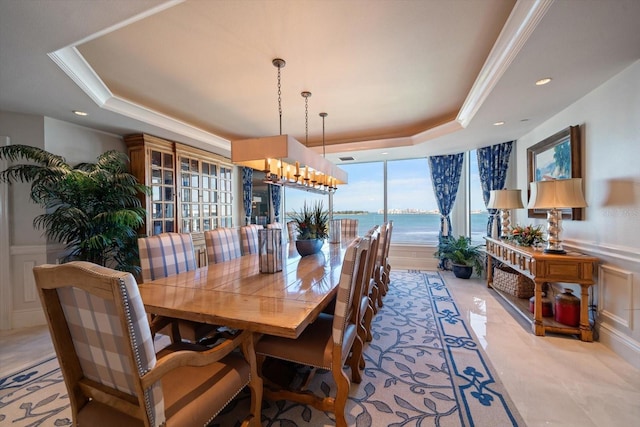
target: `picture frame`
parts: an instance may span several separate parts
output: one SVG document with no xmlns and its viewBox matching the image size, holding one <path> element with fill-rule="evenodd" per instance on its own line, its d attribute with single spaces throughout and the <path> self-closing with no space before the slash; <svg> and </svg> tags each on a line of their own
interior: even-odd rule
<svg viewBox="0 0 640 427">
<path fill-rule="evenodd" d="M 568 127 L 532 146 L 527 149 L 527 168 L 528 182 L 527 189 L 528 199 L 530 196 L 530 183 L 546 179 L 557 179 L 582 178 L 580 129 L 577 125 Z M 583 214 L 583 208 L 572 208 L 570 209 L 562 209 L 562 218 L 566 220 L 582 220 Z M 546 218 L 547 211 L 543 209 L 528 209 L 528 218 Z"/>
</svg>

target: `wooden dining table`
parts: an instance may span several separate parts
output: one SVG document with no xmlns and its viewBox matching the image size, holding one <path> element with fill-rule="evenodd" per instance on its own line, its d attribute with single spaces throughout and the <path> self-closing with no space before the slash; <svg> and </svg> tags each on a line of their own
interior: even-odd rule
<svg viewBox="0 0 640 427">
<path fill-rule="evenodd" d="M 337 292 L 344 257 L 348 243 L 326 243 L 318 254 L 300 257 L 293 243 L 283 246 L 283 270 L 275 273 L 261 273 L 258 254 L 245 255 L 235 259 L 141 284 L 139 288 L 145 308 L 149 313 L 240 329 L 244 329 L 259 333 L 297 338 L 308 325 L 313 322 L 334 297 Z"/>
</svg>

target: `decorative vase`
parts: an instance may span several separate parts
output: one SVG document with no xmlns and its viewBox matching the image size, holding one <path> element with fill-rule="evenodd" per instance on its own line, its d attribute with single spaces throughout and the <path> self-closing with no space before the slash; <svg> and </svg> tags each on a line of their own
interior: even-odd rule
<svg viewBox="0 0 640 427">
<path fill-rule="evenodd" d="M 555 300 L 555 320 L 560 323 L 570 326 L 578 326 L 580 319 L 580 299 L 572 293 L 572 289 L 565 288 L 563 293 L 556 295 Z"/>
<path fill-rule="evenodd" d="M 553 304 L 550 298 L 547 297 L 545 292 L 542 292 L 541 300 L 542 310 L 542 317 L 549 317 L 553 316 Z M 534 314 L 535 302 L 535 295 L 529 299 L 529 311 Z"/>
<path fill-rule="evenodd" d="M 312 255 L 318 253 L 321 249 L 323 245 L 324 241 L 323 239 L 310 239 L 306 240 L 296 240 L 295 242 L 298 253 L 303 257 L 308 255 Z"/>
<path fill-rule="evenodd" d="M 454 275 L 458 278 L 465 279 L 469 279 L 471 276 L 473 272 L 473 268 L 472 266 L 453 264 L 452 268 L 453 270 Z"/>
</svg>

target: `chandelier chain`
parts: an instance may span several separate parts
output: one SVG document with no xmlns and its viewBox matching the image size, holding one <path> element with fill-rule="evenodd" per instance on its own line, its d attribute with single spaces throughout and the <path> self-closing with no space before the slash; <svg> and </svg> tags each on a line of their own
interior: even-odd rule
<svg viewBox="0 0 640 427">
<path fill-rule="evenodd" d="M 305 145 L 308 146 L 308 98 L 309 97 L 305 96 L 305 141 Z"/>
<path fill-rule="evenodd" d="M 279 117 L 280 135 L 282 135 L 282 115 L 281 94 L 281 68 L 282 67 L 278 66 L 277 82 L 278 102 Z"/>
</svg>

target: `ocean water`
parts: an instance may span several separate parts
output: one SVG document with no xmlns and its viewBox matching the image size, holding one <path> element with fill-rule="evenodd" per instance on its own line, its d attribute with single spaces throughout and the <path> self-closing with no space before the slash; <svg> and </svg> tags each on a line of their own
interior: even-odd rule
<svg viewBox="0 0 640 427">
<path fill-rule="evenodd" d="M 436 214 L 389 214 L 388 219 L 393 221 L 392 243 L 397 243 L 420 244 L 437 244 L 440 224 L 440 216 Z M 372 226 L 383 224 L 384 218 L 383 214 L 371 213 L 355 215 L 334 214 L 334 218 L 353 218 L 358 219 L 358 235 L 364 235 Z M 473 241 L 482 241 L 482 236 L 486 236 L 487 213 L 471 214 L 471 232 Z M 457 236 L 462 234 L 454 228 L 453 234 Z"/>
</svg>

